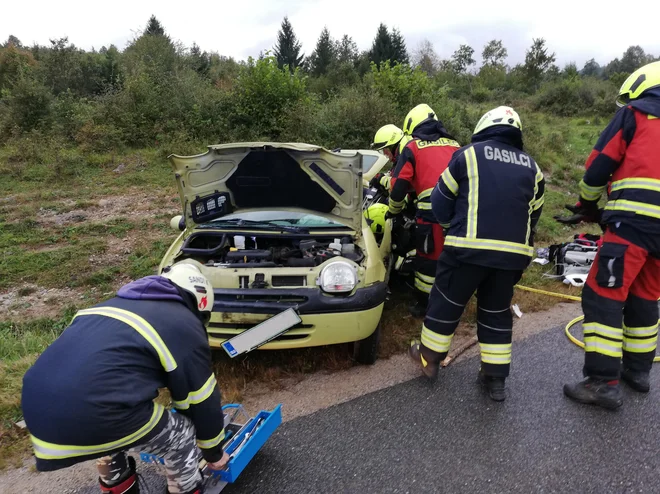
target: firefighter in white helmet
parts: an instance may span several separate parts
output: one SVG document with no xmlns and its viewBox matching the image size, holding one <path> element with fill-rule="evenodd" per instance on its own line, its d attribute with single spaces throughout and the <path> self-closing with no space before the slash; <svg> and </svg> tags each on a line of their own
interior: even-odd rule
<svg viewBox="0 0 660 494">
<path fill-rule="evenodd" d="M 27 427 L 30 432 L 38 470 L 49 471 L 67 467 L 85 460 L 97 459 L 101 492 L 108 494 L 139 493 L 134 459 L 125 454 L 132 449 L 164 457 L 168 480 L 168 492 L 201 494 L 202 480 L 197 461 L 200 455 L 216 470 L 227 465 L 228 457 L 223 451 L 224 424 L 220 393 L 211 365 L 211 355 L 205 328 L 213 308 L 214 296 L 212 287 L 197 265 L 184 261 L 164 270 L 161 276 L 148 276 L 123 286 L 112 299 L 78 312 L 70 325 L 54 343 L 48 347 L 26 374 L 23 381 L 22 406 Z M 169 389 L 176 413 L 172 413 L 153 401 L 161 388 Z"/>
</svg>

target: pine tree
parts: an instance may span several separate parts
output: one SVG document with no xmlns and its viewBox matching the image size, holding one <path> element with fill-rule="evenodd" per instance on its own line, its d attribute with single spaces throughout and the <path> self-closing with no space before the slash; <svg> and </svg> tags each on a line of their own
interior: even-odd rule
<svg viewBox="0 0 660 494">
<path fill-rule="evenodd" d="M 163 36 L 165 35 L 165 31 L 161 23 L 157 19 L 153 14 L 149 20 L 147 26 L 144 31 L 144 35 L 158 35 Z"/>
<path fill-rule="evenodd" d="M 583 68 L 580 72 L 582 76 L 589 77 L 597 77 L 601 75 L 602 69 L 598 63 L 592 58 L 586 62 Z"/>
<path fill-rule="evenodd" d="M 281 25 L 281 29 L 278 33 L 277 42 L 274 51 L 279 67 L 288 66 L 291 72 L 296 68 L 301 66 L 305 55 L 301 53 L 301 44 L 298 40 L 288 19 L 288 17 L 284 17 Z"/>
<path fill-rule="evenodd" d="M 331 64 L 336 58 L 335 45 L 331 37 L 328 28 L 324 27 L 318 40 L 315 49 L 310 58 L 311 60 L 311 71 L 313 75 L 318 76 L 325 74 Z"/>
<path fill-rule="evenodd" d="M 409 64 L 409 56 L 406 48 L 405 41 L 402 35 L 398 29 L 394 28 L 391 35 L 392 45 L 392 56 L 391 60 L 392 64 L 398 63 L 401 64 Z"/>
<path fill-rule="evenodd" d="M 524 68 L 529 83 L 534 87 L 538 85 L 543 75 L 554 63 L 556 58 L 554 53 L 548 53 L 548 49 L 543 38 L 536 39 L 533 39 L 533 43 L 529 50 L 526 53 Z"/>
<path fill-rule="evenodd" d="M 386 25 L 381 22 L 371 48 L 369 55 L 370 60 L 379 66 L 382 63 L 388 60 L 392 61 L 393 53 L 393 40 Z"/>
<path fill-rule="evenodd" d="M 199 74 L 203 76 L 208 76 L 211 63 L 211 57 L 206 51 L 202 52 L 199 46 L 195 42 L 190 49 L 190 63 L 193 69 Z"/>
<path fill-rule="evenodd" d="M 355 42 L 350 36 L 344 35 L 341 40 L 336 42 L 336 46 L 335 50 L 337 59 L 341 63 L 348 63 L 354 65 L 356 65 L 360 56 L 357 44 Z"/>
</svg>

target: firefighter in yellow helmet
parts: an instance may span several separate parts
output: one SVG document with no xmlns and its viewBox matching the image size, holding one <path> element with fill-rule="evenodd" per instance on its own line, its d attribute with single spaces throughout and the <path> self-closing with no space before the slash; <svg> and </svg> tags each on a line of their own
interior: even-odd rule
<svg viewBox="0 0 660 494">
<path fill-rule="evenodd" d="M 601 135 L 586 163 L 586 171 L 580 184 L 580 202 L 573 210 L 576 214 L 569 218 L 555 218 L 566 223 L 597 222 L 606 228 L 602 245 L 594 261 L 582 293 L 582 308 L 585 316 L 583 325 L 585 346 L 584 380 L 564 387 L 564 393 L 575 401 L 613 409 L 621 406 L 623 396 L 619 383 L 620 378 L 637 392 L 648 392 L 650 388 L 650 372 L 656 351 L 658 331 L 658 300 L 660 296 L 660 130 L 660 60 L 639 68 L 622 85 L 616 102 L 621 107 Z M 608 197 L 604 209 L 598 209 L 598 202 L 604 192 Z"/>
<path fill-rule="evenodd" d="M 449 134 L 437 117 L 435 112 L 426 104 L 419 104 L 405 116 L 402 139 L 410 139 L 400 150 L 390 183 L 389 215 L 396 215 L 402 212 L 408 193 L 416 198 L 416 214 L 415 237 L 416 248 L 415 263 L 415 285 L 416 302 L 409 309 L 414 317 L 423 317 L 426 312 L 429 294 L 433 286 L 437 260 L 442 250 L 444 242 L 442 228 L 431 211 L 430 196 L 440 176 L 447 166 L 453 154 L 460 146 Z"/>
</svg>

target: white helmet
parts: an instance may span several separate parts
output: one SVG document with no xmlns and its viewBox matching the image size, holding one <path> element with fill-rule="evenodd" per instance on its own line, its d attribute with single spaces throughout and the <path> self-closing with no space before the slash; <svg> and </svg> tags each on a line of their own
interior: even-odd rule
<svg viewBox="0 0 660 494">
<path fill-rule="evenodd" d="M 198 267 L 193 264 L 186 262 L 182 262 L 165 268 L 161 275 L 169 280 L 174 284 L 186 291 L 195 297 L 197 303 L 197 307 L 200 312 L 212 312 L 214 301 L 214 292 L 211 284 Z"/>
<path fill-rule="evenodd" d="M 500 106 L 488 112 L 482 116 L 475 128 L 474 135 L 490 127 L 498 125 L 505 125 L 512 126 L 522 131 L 522 125 L 521 120 L 517 112 L 510 107 L 506 106 Z"/>
</svg>

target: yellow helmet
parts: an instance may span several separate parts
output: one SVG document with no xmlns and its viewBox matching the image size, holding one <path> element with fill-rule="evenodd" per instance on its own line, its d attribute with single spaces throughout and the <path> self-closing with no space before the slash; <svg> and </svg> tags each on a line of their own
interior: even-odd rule
<svg viewBox="0 0 660 494">
<path fill-rule="evenodd" d="M 403 131 L 405 135 L 411 135 L 415 128 L 419 125 L 429 120 L 438 120 L 436 114 L 430 106 L 426 104 L 420 104 L 409 111 L 404 120 Z"/>
<path fill-rule="evenodd" d="M 629 76 L 622 85 L 617 96 L 616 102 L 619 107 L 625 106 L 630 101 L 639 98 L 646 90 L 660 86 L 660 61 L 656 61 L 648 64 L 638 69 Z"/>
<path fill-rule="evenodd" d="M 380 234 L 384 233 L 385 227 L 385 215 L 389 209 L 388 205 L 378 203 L 370 206 L 364 213 L 364 215 L 372 231 L 376 234 Z"/>
<path fill-rule="evenodd" d="M 388 124 L 378 129 L 374 137 L 374 141 L 372 144 L 372 149 L 379 150 L 395 145 L 400 141 L 404 134 L 403 134 L 402 130 L 393 124 Z"/>
<path fill-rule="evenodd" d="M 413 137 L 409 135 L 405 135 L 401 138 L 398 149 L 399 154 L 403 152 L 403 150 L 409 142 L 413 140 Z"/>
<path fill-rule="evenodd" d="M 506 106 L 500 106 L 488 112 L 481 117 L 474 130 L 474 135 L 490 127 L 498 125 L 507 125 L 515 127 L 522 131 L 522 125 L 521 120 L 517 112 L 510 107 Z"/>
</svg>

